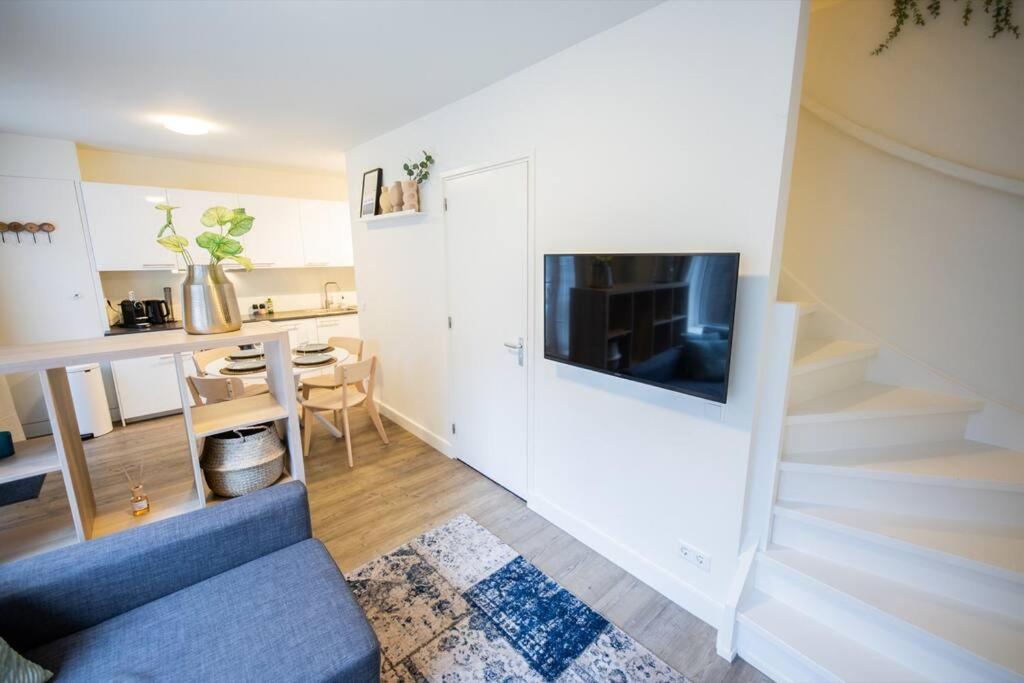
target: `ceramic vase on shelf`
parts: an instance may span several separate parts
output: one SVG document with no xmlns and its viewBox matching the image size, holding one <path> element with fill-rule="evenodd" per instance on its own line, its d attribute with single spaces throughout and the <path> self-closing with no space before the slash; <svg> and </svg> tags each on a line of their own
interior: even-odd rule
<svg viewBox="0 0 1024 683">
<path fill-rule="evenodd" d="M 392 211 L 400 211 L 404 210 L 403 205 L 403 195 L 402 182 L 398 181 L 394 181 L 390 186 L 389 191 L 389 197 L 393 207 Z"/>
<path fill-rule="evenodd" d="M 405 211 L 419 211 L 418 183 L 414 180 L 406 180 L 401 182 L 402 188 L 403 203 L 402 208 Z"/>
<path fill-rule="evenodd" d="M 189 265 L 186 278 L 183 284 L 183 325 L 188 334 L 211 334 L 235 331 L 241 328 L 242 322 L 234 286 L 226 276 L 221 265 Z"/>
<path fill-rule="evenodd" d="M 388 187 L 385 186 L 381 188 L 379 199 L 380 214 L 387 214 L 393 212 L 395 208 L 392 203 Z"/>
</svg>

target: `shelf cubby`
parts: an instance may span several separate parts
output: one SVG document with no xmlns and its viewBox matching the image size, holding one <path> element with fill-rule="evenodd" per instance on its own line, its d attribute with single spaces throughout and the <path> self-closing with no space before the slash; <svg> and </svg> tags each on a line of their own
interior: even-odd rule
<svg viewBox="0 0 1024 683">
<path fill-rule="evenodd" d="M 61 470 L 61 466 L 53 436 L 44 436 L 15 443 L 15 455 L 0 460 L 0 484 L 8 483 Z"/>
</svg>

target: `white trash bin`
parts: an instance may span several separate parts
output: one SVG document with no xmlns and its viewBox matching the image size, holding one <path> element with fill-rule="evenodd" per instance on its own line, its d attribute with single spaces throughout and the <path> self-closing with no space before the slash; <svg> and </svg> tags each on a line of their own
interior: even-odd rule
<svg viewBox="0 0 1024 683">
<path fill-rule="evenodd" d="M 66 367 L 80 433 L 84 437 L 92 436 L 97 437 L 111 432 L 113 428 L 99 363 L 93 363 Z"/>
</svg>

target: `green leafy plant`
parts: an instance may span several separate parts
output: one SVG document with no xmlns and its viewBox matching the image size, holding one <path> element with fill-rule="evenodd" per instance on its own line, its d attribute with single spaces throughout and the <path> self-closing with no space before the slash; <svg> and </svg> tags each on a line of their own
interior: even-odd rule
<svg viewBox="0 0 1024 683">
<path fill-rule="evenodd" d="M 417 184 L 421 184 L 429 178 L 429 166 L 434 163 L 434 159 L 425 149 L 423 152 L 424 158 L 421 162 L 410 162 L 403 164 L 403 169 L 409 177 L 417 182 Z"/>
<path fill-rule="evenodd" d="M 236 238 L 250 232 L 255 218 L 247 214 L 244 208 L 230 209 L 220 206 L 215 206 L 205 211 L 199 219 L 203 226 L 209 228 L 217 228 L 217 232 L 205 231 L 195 238 L 196 245 L 210 252 L 210 264 L 215 265 L 226 259 L 232 260 L 242 265 L 248 270 L 252 270 L 252 263 L 248 257 L 242 256 L 243 246 Z M 189 243 L 186 238 L 178 234 L 173 222 L 173 210 L 180 208 L 158 203 L 155 208 L 165 213 L 165 223 L 158 233 L 157 242 L 174 253 L 181 254 L 187 266 L 195 263 L 188 250 Z"/>
<path fill-rule="evenodd" d="M 929 0 L 922 11 L 921 4 L 925 0 L 893 0 L 893 5 L 890 14 L 895 23 L 889 31 L 885 40 L 872 51 L 871 55 L 878 55 L 890 47 L 891 43 L 900 35 L 907 21 L 913 19 L 914 24 L 921 26 L 926 25 L 926 12 L 932 18 L 940 17 L 943 0 Z M 1014 0 L 977 0 L 983 3 L 984 12 L 992 17 L 992 32 L 989 38 L 994 38 L 1004 32 L 1012 33 L 1016 39 L 1020 39 L 1020 28 L 1013 20 Z M 961 18 L 963 25 L 969 25 L 974 9 L 974 0 L 964 0 Z"/>
</svg>

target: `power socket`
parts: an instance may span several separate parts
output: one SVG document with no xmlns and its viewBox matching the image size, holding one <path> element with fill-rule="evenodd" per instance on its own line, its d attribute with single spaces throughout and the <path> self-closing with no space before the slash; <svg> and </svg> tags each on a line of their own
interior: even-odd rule
<svg viewBox="0 0 1024 683">
<path fill-rule="evenodd" d="M 711 556 L 696 548 L 682 541 L 679 541 L 680 554 L 683 559 L 706 572 L 710 572 L 711 560 Z"/>
</svg>

